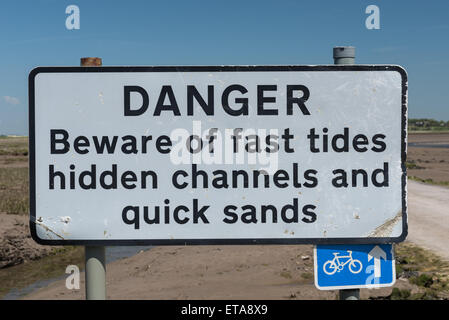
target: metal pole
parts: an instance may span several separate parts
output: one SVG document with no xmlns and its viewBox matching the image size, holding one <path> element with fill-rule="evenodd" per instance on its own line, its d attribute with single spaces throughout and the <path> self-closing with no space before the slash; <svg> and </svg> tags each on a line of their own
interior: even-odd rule
<svg viewBox="0 0 449 320">
<path fill-rule="evenodd" d="M 339 47 L 334 47 L 333 52 L 334 64 L 339 65 L 344 64 L 348 65 L 355 64 L 355 47 L 349 46 L 343 46 Z M 344 289 L 339 291 L 339 300 L 360 300 L 360 289 Z"/>
<path fill-rule="evenodd" d="M 86 300 L 106 300 L 106 275 L 105 252 L 105 246 L 85 246 L 85 280 L 86 296 Z"/>
<path fill-rule="evenodd" d="M 86 299 L 89 300 L 106 300 L 106 274 L 105 251 L 105 246 L 85 246 L 85 277 Z M 81 58 L 80 65 L 84 67 L 95 67 L 102 66 L 102 58 L 97 58 L 88 57 L 86 58 Z"/>
<path fill-rule="evenodd" d="M 352 65 L 350 64 L 355 64 L 355 47 L 349 46 L 338 46 L 340 47 L 335 47 L 333 48 L 333 52 L 334 64 L 338 65 L 343 64 Z"/>
</svg>

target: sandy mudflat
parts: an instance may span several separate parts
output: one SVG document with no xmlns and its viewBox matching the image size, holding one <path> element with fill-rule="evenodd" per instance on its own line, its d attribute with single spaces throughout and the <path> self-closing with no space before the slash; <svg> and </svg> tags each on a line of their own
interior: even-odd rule
<svg viewBox="0 0 449 320">
<path fill-rule="evenodd" d="M 421 132 L 415 133 L 417 132 L 409 132 L 408 135 L 408 142 L 413 143 L 429 143 L 433 144 L 438 143 L 449 143 L 449 132 L 431 132 L 425 133 Z"/>
<path fill-rule="evenodd" d="M 337 291 L 320 291 L 315 288 L 313 282 L 313 267 L 312 246 L 299 246 L 278 245 L 274 246 L 208 246 L 158 247 L 138 254 L 132 257 L 114 262 L 107 266 L 107 299 L 253 299 L 335 299 Z M 84 299 L 84 274 L 81 274 L 81 288 L 77 290 L 66 290 L 64 280 L 56 282 L 49 286 L 26 296 L 25 299 Z M 371 296 L 385 296 L 391 293 L 391 287 L 381 289 L 362 289 L 360 297 L 365 298 Z M 396 286 L 407 286 L 406 281 L 398 280 Z"/>
<path fill-rule="evenodd" d="M 29 215 L 24 215 L 10 214 L 0 213 L 0 268 L 12 266 L 31 260 L 37 259 L 50 253 L 53 247 L 47 246 L 42 246 L 36 243 L 31 237 L 29 229 Z"/>
<path fill-rule="evenodd" d="M 449 146 L 449 133 L 431 133 L 421 134 L 413 133 L 408 135 L 408 141 L 410 145 L 417 144 L 421 147 L 416 147 L 408 146 L 407 162 L 414 165 L 407 169 L 408 176 L 414 176 L 423 179 L 431 179 L 435 182 L 445 182 L 449 181 L 449 148 L 435 147 L 438 146 Z"/>
</svg>

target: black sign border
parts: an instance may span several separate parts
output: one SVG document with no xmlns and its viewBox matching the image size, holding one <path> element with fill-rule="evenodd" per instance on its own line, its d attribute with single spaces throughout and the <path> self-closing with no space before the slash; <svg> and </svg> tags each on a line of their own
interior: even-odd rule
<svg viewBox="0 0 449 320">
<path fill-rule="evenodd" d="M 407 196 L 406 185 L 407 181 L 406 162 L 407 148 L 406 144 L 407 136 L 407 95 L 408 83 L 406 70 L 398 65 L 316 65 L 312 66 L 290 65 L 272 66 L 116 66 L 94 67 L 37 67 L 30 72 L 28 80 L 29 86 L 29 155 L 30 207 L 30 229 L 32 238 L 38 243 L 44 245 L 83 245 L 102 246 L 163 245 L 262 245 L 309 244 L 371 244 L 396 243 L 404 241 L 408 235 L 407 212 Z M 402 81 L 401 118 L 401 152 L 402 182 L 402 234 L 397 237 L 373 237 L 351 238 L 262 238 L 252 239 L 248 238 L 228 239 L 115 239 L 108 240 L 86 239 L 80 240 L 42 239 L 38 237 L 36 227 L 36 187 L 35 174 L 36 170 L 35 155 L 35 78 L 40 73 L 70 73 L 123 72 L 221 72 L 244 72 L 315 71 L 395 71 L 400 73 Z"/>
</svg>

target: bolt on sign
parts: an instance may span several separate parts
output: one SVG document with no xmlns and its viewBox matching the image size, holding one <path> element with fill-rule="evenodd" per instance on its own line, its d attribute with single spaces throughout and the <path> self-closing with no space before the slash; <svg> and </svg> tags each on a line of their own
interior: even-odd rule
<svg viewBox="0 0 449 320">
<path fill-rule="evenodd" d="M 41 244 L 94 244 L 107 245 L 154 244 L 283 244 L 388 243 L 403 241 L 407 235 L 405 157 L 406 153 L 407 81 L 405 70 L 398 66 L 382 65 L 368 66 L 251 66 L 129 67 L 38 67 L 29 74 L 30 179 L 31 234 Z"/>
</svg>

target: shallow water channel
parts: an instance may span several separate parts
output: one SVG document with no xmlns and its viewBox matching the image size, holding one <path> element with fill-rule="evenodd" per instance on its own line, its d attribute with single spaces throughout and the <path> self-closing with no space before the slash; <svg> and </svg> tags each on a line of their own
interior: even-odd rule
<svg viewBox="0 0 449 320">
<path fill-rule="evenodd" d="M 34 291 L 47 286 L 53 282 L 66 278 L 68 275 L 63 272 L 60 276 L 47 279 L 40 280 L 33 283 L 23 288 L 10 290 L 3 298 L 5 300 L 14 300 L 19 299 L 24 296 Z M 114 261 L 132 256 L 142 251 L 146 251 L 152 248 L 152 246 L 116 246 L 112 247 L 106 247 L 106 264 L 110 263 Z"/>
</svg>

